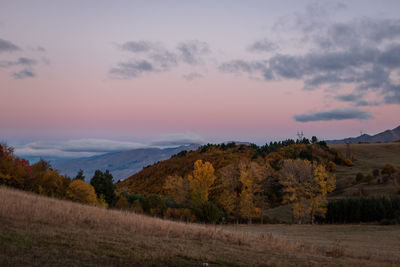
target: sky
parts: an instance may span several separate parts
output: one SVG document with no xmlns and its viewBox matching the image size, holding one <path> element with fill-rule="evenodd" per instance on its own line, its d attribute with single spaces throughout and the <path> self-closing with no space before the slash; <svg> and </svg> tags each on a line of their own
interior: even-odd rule
<svg viewBox="0 0 400 267">
<path fill-rule="evenodd" d="M 296 132 L 303 131 L 306 137 L 316 136 L 326 140 L 360 135 L 360 131 L 372 134 L 397 127 L 400 123 L 400 1 L 395 1 L 256 1 L 57 1 L 0 1 L 0 140 L 14 146 L 17 155 L 34 156 L 77 157 L 139 147 L 177 145 L 189 142 L 215 143 L 233 140 L 262 143 L 296 137 Z"/>
</svg>

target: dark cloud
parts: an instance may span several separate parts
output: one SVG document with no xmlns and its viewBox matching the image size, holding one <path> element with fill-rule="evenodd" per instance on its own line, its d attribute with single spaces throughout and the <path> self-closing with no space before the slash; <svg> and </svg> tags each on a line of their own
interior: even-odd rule
<svg viewBox="0 0 400 267">
<path fill-rule="evenodd" d="M 346 102 L 353 102 L 358 100 L 359 98 L 360 100 L 360 96 L 353 94 L 347 94 L 345 95 L 339 95 L 335 97 L 338 100 Z"/>
<path fill-rule="evenodd" d="M 37 61 L 33 59 L 22 57 L 14 61 L 0 61 L 0 67 L 6 68 L 9 67 L 21 65 L 25 66 L 29 66 L 29 67 L 37 64 Z"/>
<path fill-rule="evenodd" d="M 223 63 L 218 67 L 222 72 L 241 73 L 246 73 L 258 76 L 268 81 L 272 79 L 288 79 L 303 80 L 305 90 L 313 90 L 318 89 L 324 86 L 331 88 L 335 87 L 340 89 L 342 85 L 347 84 L 353 86 L 354 94 L 362 95 L 361 92 L 367 91 L 376 93 L 377 97 L 382 96 L 384 97 L 398 87 L 396 79 L 392 79 L 391 74 L 395 74 L 400 68 L 400 44 L 394 43 L 379 48 L 358 44 L 351 48 L 347 49 L 329 50 L 313 49 L 309 52 L 303 55 L 290 55 L 276 54 L 265 60 L 252 61 L 248 61 L 240 59 Z M 386 97 L 386 101 L 367 102 L 362 99 L 355 100 L 355 104 L 360 106 L 371 105 L 376 105 L 380 103 L 398 103 Z"/>
<path fill-rule="evenodd" d="M 12 52 L 22 50 L 19 47 L 12 43 L 6 40 L 2 39 L 0 39 L 0 53 L 5 52 Z"/>
<path fill-rule="evenodd" d="M 400 85 L 396 85 L 390 84 L 385 89 L 385 91 L 386 95 L 385 94 L 384 100 L 386 104 L 400 104 Z"/>
<path fill-rule="evenodd" d="M 197 64 L 201 62 L 201 56 L 210 52 L 210 49 L 207 43 L 196 40 L 191 40 L 193 41 L 189 41 L 182 43 L 180 43 L 177 47 L 177 48 L 180 53 L 181 58 L 183 62 L 193 65 Z"/>
<path fill-rule="evenodd" d="M 142 61 L 134 61 L 122 63 L 118 63 L 118 67 L 112 68 L 110 71 L 111 76 L 118 78 L 122 78 L 125 79 L 137 77 L 141 74 L 143 73 L 154 72 L 156 71 L 152 64 L 149 62 L 145 60 L 140 60 Z"/>
<path fill-rule="evenodd" d="M 149 52 L 149 51 L 154 49 L 155 47 L 155 45 L 153 43 L 145 41 L 130 41 L 120 45 L 120 48 L 123 50 L 136 53 L 141 52 Z"/>
<path fill-rule="evenodd" d="M 323 111 L 312 113 L 304 114 L 300 114 L 296 115 L 293 117 L 296 121 L 301 122 L 325 121 L 326 121 L 354 119 L 359 120 L 371 119 L 372 117 L 370 113 L 368 112 L 353 108 L 345 108 L 343 109 L 335 109 L 327 111 Z"/>
<path fill-rule="evenodd" d="M 23 69 L 23 70 L 16 72 L 15 72 L 11 75 L 16 79 L 20 79 L 31 78 L 36 77 L 36 75 L 32 70 L 28 69 Z"/>
<path fill-rule="evenodd" d="M 178 65 L 178 59 L 177 55 L 169 51 L 165 50 L 161 50 L 154 53 L 149 56 L 149 57 L 154 63 L 154 64 L 158 66 L 158 69 L 160 69 L 160 71 L 167 71 L 174 67 Z"/>
<path fill-rule="evenodd" d="M 268 62 L 266 61 L 255 61 L 237 60 L 233 60 L 228 62 L 223 63 L 219 66 L 219 70 L 223 72 L 230 73 L 234 73 L 239 74 L 243 72 L 250 74 L 261 74 L 265 80 L 273 80 L 274 78 L 273 72 L 271 70 L 268 66 Z"/>
<path fill-rule="evenodd" d="M 205 77 L 204 76 L 198 73 L 191 73 L 183 75 L 183 78 L 189 81 L 192 81 L 198 79 Z"/>
<path fill-rule="evenodd" d="M 307 6 L 306 10 L 280 19 L 275 25 L 273 30 L 280 33 L 287 32 L 290 37 L 287 41 L 280 41 L 280 45 L 298 48 L 303 52 L 296 54 L 275 54 L 267 58 L 251 61 L 243 59 L 237 59 L 220 64 L 219 69 L 223 72 L 230 72 L 235 74 L 246 73 L 252 78 L 257 77 L 267 80 L 291 79 L 303 81 L 305 90 L 325 89 L 330 91 L 339 90 L 344 86 L 353 87 L 353 92 L 348 96 L 337 96 L 336 100 L 348 102 L 353 102 L 355 106 L 371 106 L 385 104 L 399 104 L 398 88 L 400 87 L 398 74 L 400 70 L 400 19 L 362 18 L 357 18 L 347 21 L 334 22 L 335 16 L 337 12 L 347 7 L 343 4 L 323 3 L 318 2 Z M 274 44 L 267 39 L 253 43 L 248 50 L 252 52 L 272 49 Z M 377 98 L 373 101 L 368 101 L 364 98 L 372 93 Z"/>
<path fill-rule="evenodd" d="M 278 48 L 277 44 L 274 43 L 266 39 L 262 40 L 260 40 L 255 42 L 251 45 L 248 48 L 249 51 L 254 52 L 271 52 L 277 49 Z"/>
<path fill-rule="evenodd" d="M 183 42 L 178 45 L 175 50 L 168 49 L 160 43 L 157 43 L 145 41 L 130 41 L 119 45 L 119 49 L 131 52 L 135 54 L 136 57 L 127 62 L 120 62 L 117 67 L 111 68 L 109 72 L 112 78 L 135 78 L 145 73 L 165 72 L 179 66 L 179 64 L 184 63 L 191 65 L 197 65 L 203 63 L 203 56 L 210 52 L 210 49 L 207 43 L 196 40 Z M 189 78 L 184 76 L 185 79 Z"/>
</svg>

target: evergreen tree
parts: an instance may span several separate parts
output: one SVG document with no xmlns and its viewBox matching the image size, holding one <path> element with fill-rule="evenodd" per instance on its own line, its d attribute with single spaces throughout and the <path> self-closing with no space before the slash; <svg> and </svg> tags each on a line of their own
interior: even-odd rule
<svg viewBox="0 0 400 267">
<path fill-rule="evenodd" d="M 103 173 L 102 171 L 98 170 L 96 170 L 94 175 L 92 179 L 91 178 L 90 183 L 94 188 L 99 199 L 104 198 L 104 199 L 108 205 L 113 206 L 116 198 L 115 193 L 115 186 L 113 182 L 113 177 L 111 173 L 107 170 Z"/>
</svg>

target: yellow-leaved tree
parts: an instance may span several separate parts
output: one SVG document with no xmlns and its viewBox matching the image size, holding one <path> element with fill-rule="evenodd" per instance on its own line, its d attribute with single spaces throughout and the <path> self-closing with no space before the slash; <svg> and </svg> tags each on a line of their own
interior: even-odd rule
<svg viewBox="0 0 400 267">
<path fill-rule="evenodd" d="M 239 164 L 240 175 L 239 179 L 242 185 L 240 195 L 240 199 L 239 208 L 241 217 L 245 218 L 250 224 L 255 214 L 254 194 L 256 190 L 255 178 L 252 173 L 251 166 L 241 161 Z"/>
<path fill-rule="evenodd" d="M 332 173 L 327 172 L 324 166 L 316 163 L 312 163 L 307 160 L 295 159 L 284 160 L 282 169 L 280 173 L 280 183 L 283 187 L 283 204 L 291 204 L 293 217 L 301 223 L 308 218 L 310 218 L 312 223 L 316 216 L 324 217 L 326 213 L 326 203 L 327 205 L 326 195 L 334 190 L 336 185 L 336 180 Z"/>
<path fill-rule="evenodd" d="M 227 215 L 232 217 L 237 216 L 236 212 L 239 200 L 238 195 L 236 191 L 239 186 L 239 178 L 240 174 L 236 167 L 232 164 L 231 164 L 224 167 L 219 170 L 219 175 L 214 186 L 216 193 L 215 200 L 218 205 L 224 210 Z"/>
<path fill-rule="evenodd" d="M 94 187 L 80 179 L 76 179 L 71 182 L 67 189 L 66 193 L 66 197 L 71 200 L 86 204 L 93 205 L 100 205 L 100 203 L 97 198 L 94 188 Z"/>
<path fill-rule="evenodd" d="M 183 204 L 188 200 L 189 185 L 187 180 L 180 176 L 175 175 L 173 176 L 168 176 L 164 183 L 163 188 L 165 195 L 168 199 L 172 200 L 179 204 Z"/>
<path fill-rule="evenodd" d="M 194 205 L 199 205 L 203 203 L 208 202 L 209 193 L 215 181 L 216 177 L 214 173 L 214 168 L 210 162 L 204 162 L 204 164 L 202 160 L 197 160 L 194 164 L 194 169 L 192 173 L 188 175 L 189 185 L 192 192 L 192 200 Z"/>
</svg>

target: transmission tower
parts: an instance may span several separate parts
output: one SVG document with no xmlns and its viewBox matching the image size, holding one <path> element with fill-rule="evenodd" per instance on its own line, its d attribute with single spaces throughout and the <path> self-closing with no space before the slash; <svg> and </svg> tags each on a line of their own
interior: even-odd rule
<svg viewBox="0 0 400 267">
<path fill-rule="evenodd" d="M 302 140 L 304 136 L 304 134 L 302 130 L 301 132 L 297 132 L 297 134 L 295 135 L 297 135 L 299 140 Z"/>
</svg>

